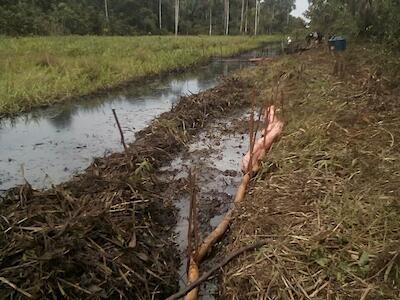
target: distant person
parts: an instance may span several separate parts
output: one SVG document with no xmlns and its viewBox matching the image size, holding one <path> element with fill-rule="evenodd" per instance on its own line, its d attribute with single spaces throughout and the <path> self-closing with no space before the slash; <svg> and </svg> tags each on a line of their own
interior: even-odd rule
<svg viewBox="0 0 400 300">
<path fill-rule="evenodd" d="M 319 44 L 321 44 L 323 39 L 323 34 L 320 32 L 316 32 L 316 36 L 317 34 L 316 38 L 316 42 Z"/>
<path fill-rule="evenodd" d="M 310 45 L 313 39 L 313 33 L 309 33 L 306 37 L 306 41 L 308 45 Z"/>
<path fill-rule="evenodd" d="M 329 34 L 328 37 L 327 43 L 328 51 L 330 52 L 334 50 L 334 46 L 329 42 L 334 39 L 335 39 L 336 36 L 333 34 Z"/>
<path fill-rule="evenodd" d="M 308 34 L 306 38 L 307 44 L 310 46 L 313 42 L 319 44 L 321 44 L 323 39 L 323 34 L 320 32 L 316 31 Z"/>
</svg>

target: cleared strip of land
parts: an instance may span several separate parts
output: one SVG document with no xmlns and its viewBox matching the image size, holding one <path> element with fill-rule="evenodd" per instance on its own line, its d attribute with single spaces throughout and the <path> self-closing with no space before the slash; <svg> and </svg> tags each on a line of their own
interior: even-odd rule
<svg viewBox="0 0 400 300">
<path fill-rule="evenodd" d="M 65 37 L 0 38 L 0 115 L 10 114 L 28 110 L 34 107 L 51 104 L 63 100 L 88 94 L 117 86 L 125 82 L 165 72 L 189 67 L 205 61 L 213 56 L 230 56 L 240 52 L 260 46 L 262 43 L 281 40 L 281 36 L 237 37 L 223 37 L 189 36 L 183 37 L 161 36 L 126 37 L 114 37 L 71 36 Z"/>
</svg>

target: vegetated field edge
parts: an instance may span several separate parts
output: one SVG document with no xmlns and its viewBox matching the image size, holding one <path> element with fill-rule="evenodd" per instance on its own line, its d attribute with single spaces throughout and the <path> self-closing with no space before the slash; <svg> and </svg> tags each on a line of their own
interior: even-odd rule
<svg viewBox="0 0 400 300">
<path fill-rule="evenodd" d="M 246 200 L 237 212 L 235 221 L 230 228 L 230 243 L 224 255 L 246 245 L 263 240 L 267 245 L 224 268 L 221 284 L 223 299 L 258 299 L 269 297 L 279 299 L 332 299 L 333 294 L 338 299 L 400 299 L 400 256 L 399 247 L 400 233 L 399 144 L 400 129 L 399 80 L 399 57 L 376 44 L 353 44 L 341 56 L 345 69 L 341 74 L 331 54 L 322 49 L 312 49 L 300 55 L 282 57 L 276 61 L 259 64 L 258 68 L 244 70 L 240 74 L 240 79 L 250 84 L 254 84 L 259 93 L 259 100 L 263 102 L 271 97 L 271 89 L 276 87 L 278 79 L 283 95 L 281 115 L 286 123 L 282 137 L 274 146 L 256 177 Z"/>
<path fill-rule="evenodd" d="M 118 86 L 126 82 L 165 72 L 186 68 L 206 61 L 214 56 L 229 56 L 261 46 L 263 43 L 282 40 L 280 35 L 255 37 L 233 36 L 228 37 L 220 36 L 189 36 L 183 37 L 161 36 L 113 37 L 78 36 L 54 37 L 0 38 L 0 116 L 29 110 L 35 107 L 49 105 L 59 101 L 81 96 Z"/>
</svg>

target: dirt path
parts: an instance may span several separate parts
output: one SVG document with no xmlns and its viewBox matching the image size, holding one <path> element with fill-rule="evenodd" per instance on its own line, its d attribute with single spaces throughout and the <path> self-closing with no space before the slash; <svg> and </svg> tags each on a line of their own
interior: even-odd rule
<svg viewBox="0 0 400 300">
<path fill-rule="evenodd" d="M 352 47 L 345 56 L 346 70 L 343 76 L 333 75 L 334 59 L 327 53 L 317 50 L 283 58 L 275 63 L 266 63 L 256 69 L 244 72 L 241 77 L 255 84 L 266 97 L 269 93 L 275 78 L 282 75 L 285 98 L 284 116 L 287 122 L 284 134 L 279 143 L 275 145 L 265 165 L 253 180 L 251 189 L 242 207 L 238 210 L 224 255 L 246 244 L 262 240 L 268 244 L 256 252 L 243 257 L 224 268 L 220 289 L 223 299 L 400 299 L 400 256 L 399 249 L 400 149 L 398 143 L 400 136 L 400 106 L 398 102 L 399 94 L 393 73 L 388 72 L 393 65 L 387 64 L 378 49 L 367 50 L 369 47 Z"/>
</svg>

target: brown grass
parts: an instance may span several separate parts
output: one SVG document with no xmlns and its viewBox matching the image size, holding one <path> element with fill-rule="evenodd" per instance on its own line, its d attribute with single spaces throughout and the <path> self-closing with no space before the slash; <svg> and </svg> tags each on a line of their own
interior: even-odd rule
<svg viewBox="0 0 400 300">
<path fill-rule="evenodd" d="M 268 62 L 257 68 L 242 74 L 243 78 L 256 83 L 262 96 L 267 98 L 276 79 L 284 73 L 285 117 L 288 124 L 280 141 L 271 152 L 261 171 L 253 181 L 253 187 L 239 211 L 231 231 L 228 252 L 259 240 L 267 240 L 267 246 L 227 266 L 221 279 L 223 299 L 400 299 L 400 187 L 400 163 L 399 159 L 400 115 L 399 94 L 393 87 L 395 77 L 382 72 L 382 67 L 370 62 L 385 60 L 377 53 L 356 47 L 349 50 L 345 57 L 345 72 L 343 77 L 332 76 L 334 61 L 327 53 L 317 50 L 294 56 L 286 57 L 274 63 Z"/>
</svg>

